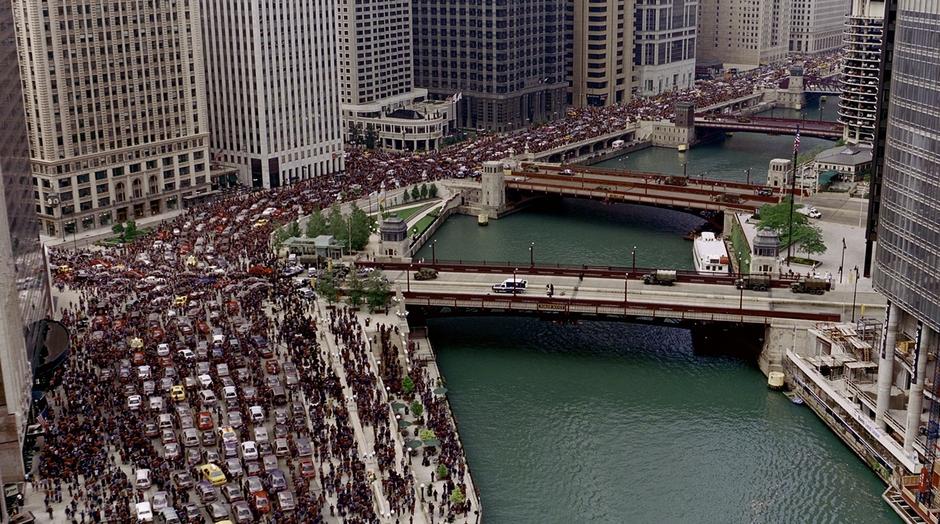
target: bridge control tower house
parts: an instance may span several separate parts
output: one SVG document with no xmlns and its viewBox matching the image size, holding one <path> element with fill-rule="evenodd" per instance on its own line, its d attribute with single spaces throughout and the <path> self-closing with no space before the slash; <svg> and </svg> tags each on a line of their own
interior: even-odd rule
<svg viewBox="0 0 940 524">
<path fill-rule="evenodd" d="M 409 256 L 408 249 L 408 230 L 406 222 L 398 216 L 393 216 L 383 220 L 380 226 L 380 256 L 395 258 L 405 258 Z"/>
<path fill-rule="evenodd" d="M 505 179 L 504 161 L 486 161 L 483 165 L 481 179 L 481 212 L 493 219 L 497 218 L 506 208 Z"/>
<path fill-rule="evenodd" d="M 802 110 L 806 104 L 806 98 L 804 86 L 804 71 L 802 66 L 794 66 L 790 68 L 789 83 L 787 89 L 777 89 L 777 102 L 778 106 L 784 107 L 797 110 Z"/>
<path fill-rule="evenodd" d="M 765 274 L 776 275 L 778 270 L 778 258 L 780 246 L 780 241 L 776 232 L 767 230 L 758 230 L 753 240 L 751 248 L 750 273 L 755 274 Z"/>
</svg>

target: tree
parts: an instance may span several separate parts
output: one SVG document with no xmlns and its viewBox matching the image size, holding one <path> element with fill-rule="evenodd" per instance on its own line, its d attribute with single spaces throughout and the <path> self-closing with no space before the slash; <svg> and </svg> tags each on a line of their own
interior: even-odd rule
<svg viewBox="0 0 940 524">
<path fill-rule="evenodd" d="M 347 242 L 349 238 L 348 225 L 345 218 L 342 214 L 338 205 L 334 204 L 331 209 L 329 217 L 329 230 L 331 235 L 344 247 L 348 247 Z"/>
<path fill-rule="evenodd" d="M 416 186 L 414 186 L 411 191 L 411 196 L 413 200 L 419 200 L 421 196 L 419 188 Z"/>
<path fill-rule="evenodd" d="M 359 307 L 362 303 L 365 295 L 365 290 L 362 278 L 358 276 L 357 272 L 353 269 L 348 277 L 349 297 L 350 304 L 355 307 Z"/>
<path fill-rule="evenodd" d="M 353 123 L 350 127 L 350 143 L 357 146 L 361 138 L 361 124 L 357 123 Z"/>
<path fill-rule="evenodd" d="M 351 246 L 353 250 L 362 251 L 368 244 L 373 219 L 360 208 L 354 205 L 349 217 L 349 232 L 351 240 Z"/>
<path fill-rule="evenodd" d="M 112 232 L 120 236 L 121 242 L 125 242 L 125 228 L 122 223 L 118 223 L 113 225 Z"/>
<path fill-rule="evenodd" d="M 334 304 L 338 299 L 338 290 L 335 282 L 335 278 L 332 272 L 328 272 L 323 275 L 317 280 L 316 289 L 317 293 L 326 299 L 330 305 Z"/>
<path fill-rule="evenodd" d="M 376 145 L 377 133 L 374 124 L 370 123 L 366 126 L 365 139 L 365 145 L 367 149 L 374 149 Z"/>
<path fill-rule="evenodd" d="M 137 228 L 136 223 L 132 218 L 126 222 L 124 234 L 124 238 L 129 238 L 133 240 L 136 236 L 138 231 Z"/>
<path fill-rule="evenodd" d="M 403 194 L 403 201 L 407 203 L 410 199 L 410 195 L 408 191 L 406 189 Z"/>
<path fill-rule="evenodd" d="M 450 502 L 455 505 L 460 505 L 462 504 L 467 500 L 463 492 L 459 486 L 455 486 L 450 495 Z"/>
<path fill-rule="evenodd" d="M 287 230 L 288 238 L 293 237 L 301 237 L 301 230 L 298 221 L 294 220 L 288 225 Z"/>
<path fill-rule="evenodd" d="M 436 435 L 434 431 L 428 428 L 424 428 L 419 431 L 418 438 L 423 441 L 427 441 L 436 438 Z"/>
<path fill-rule="evenodd" d="M 422 199 L 426 199 L 428 196 L 428 189 L 427 184 L 421 184 L 420 189 L 420 195 Z"/>
<path fill-rule="evenodd" d="M 418 400 L 414 400 L 411 404 L 411 411 L 413 415 L 417 418 L 421 417 L 423 413 L 423 405 Z"/>
<path fill-rule="evenodd" d="M 390 287 L 388 282 L 379 270 L 372 272 L 367 282 L 366 291 L 367 301 L 370 311 L 374 311 L 386 307 L 391 297 Z"/>
<path fill-rule="evenodd" d="M 413 392 L 415 388 L 415 384 L 410 376 L 406 375 L 402 380 L 402 389 L 405 393 L 409 395 Z"/>
<path fill-rule="evenodd" d="M 762 206 L 759 213 L 760 218 L 757 228 L 763 230 L 770 230 L 777 233 L 781 242 L 781 246 L 786 246 L 791 243 L 790 234 L 790 196 L 778 204 L 770 204 Z M 808 254 L 820 254 L 825 252 L 826 247 L 822 239 L 821 229 L 809 223 L 807 216 L 795 211 L 803 205 L 796 204 L 792 215 L 793 223 L 793 235 L 792 244 Z"/>
<path fill-rule="evenodd" d="M 436 472 L 439 479 L 443 479 L 448 477 L 449 475 L 449 471 L 446 465 L 443 464 L 439 464 Z"/>
<path fill-rule="evenodd" d="M 429 187 L 429 196 L 432 198 L 436 198 L 438 194 L 438 189 L 436 185 L 436 184 L 431 183 Z"/>
<path fill-rule="evenodd" d="M 321 235 L 327 234 L 329 231 L 327 220 L 320 209 L 315 209 L 313 213 L 308 218 L 306 228 L 306 236 L 310 238 L 314 238 Z"/>
</svg>

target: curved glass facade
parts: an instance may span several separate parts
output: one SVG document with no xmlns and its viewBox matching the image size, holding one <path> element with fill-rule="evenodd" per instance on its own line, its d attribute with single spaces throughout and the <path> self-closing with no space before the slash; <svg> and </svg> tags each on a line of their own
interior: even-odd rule
<svg viewBox="0 0 940 524">
<path fill-rule="evenodd" d="M 876 269 L 874 275 L 875 286 L 904 310 L 936 330 L 940 329 L 940 4 L 934 0 L 900 0 L 898 7 L 891 90 L 883 175 Z"/>
</svg>

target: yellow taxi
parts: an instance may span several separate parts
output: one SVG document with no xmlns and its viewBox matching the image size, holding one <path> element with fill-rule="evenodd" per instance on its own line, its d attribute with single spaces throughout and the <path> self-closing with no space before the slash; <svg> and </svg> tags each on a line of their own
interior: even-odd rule
<svg viewBox="0 0 940 524">
<path fill-rule="evenodd" d="M 181 385 L 175 385 L 171 387 L 170 392 L 171 399 L 176 402 L 186 401 L 186 393 L 185 388 Z"/>
<path fill-rule="evenodd" d="M 268 223 L 267 219 L 262 218 L 262 219 L 257 220 L 254 225 L 255 228 L 263 227 L 264 226 Z"/>
<path fill-rule="evenodd" d="M 184 306 L 186 305 L 188 301 L 188 297 L 185 295 L 180 295 L 175 297 L 174 301 L 174 305 L 177 306 Z"/>
<path fill-rule="evenodd" d="M 213 463 L 209 463 L 198 466 L 198 469 L 202 475 L 203 479 L 209 481 L 214 486 L 219 486 L 223 485 L 227 482 L 227 478 L 219 467 Z"/>
</svg>

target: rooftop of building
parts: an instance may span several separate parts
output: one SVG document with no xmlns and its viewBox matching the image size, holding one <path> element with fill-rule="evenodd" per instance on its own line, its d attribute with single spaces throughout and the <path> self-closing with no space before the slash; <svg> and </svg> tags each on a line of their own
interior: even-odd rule
<svg viewBox="0 0 940 524">
<path fill-rule="evenodd" d="M 854 166 L 861 165 L 872 162 L 872 148 L 853 145 L 844 145 L 831 148 L 820 153 L 816 156 L 815 161 L 831 164 Z"/>
</svg>

